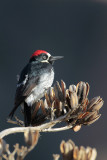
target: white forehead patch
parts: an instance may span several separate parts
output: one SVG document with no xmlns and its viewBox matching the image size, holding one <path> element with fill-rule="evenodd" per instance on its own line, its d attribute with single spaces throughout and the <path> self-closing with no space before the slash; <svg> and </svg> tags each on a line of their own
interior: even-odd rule
<svg viewBox="0 0 107 160">
<path fill-rule="evenodd" d="M 51 56 L 48 52 L 47 54 L 49 58 Z"/>
</svg>

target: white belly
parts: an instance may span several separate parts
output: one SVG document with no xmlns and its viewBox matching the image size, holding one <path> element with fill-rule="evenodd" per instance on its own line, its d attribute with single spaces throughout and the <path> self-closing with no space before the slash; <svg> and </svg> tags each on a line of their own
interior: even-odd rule
<svg viewBox="0 0 107 160">
<path fill-rule="evenodd" d="M 39 81 L 39 83 L 32 91 L 29 97 L 27 97 L 25 101 L 28 105 L 29 106 L 31 106 L 37 101 L 43 97 L 46 91 L 46 89 L 47 91 L 50 86 L 51 88 L 54 78 L 54 74 L 53 70 L 49 73 L 51 74 L 47 73 L 49 74 L 46 73 L 42 75 Z"/>
</svg>

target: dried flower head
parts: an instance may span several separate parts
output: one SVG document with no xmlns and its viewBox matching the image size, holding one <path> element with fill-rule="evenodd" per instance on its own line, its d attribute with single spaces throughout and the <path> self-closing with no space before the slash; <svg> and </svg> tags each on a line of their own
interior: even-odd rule
<svg viewBox="0 0 107 160">
<path fill-rule="evenodd" d="M 26 131 L 25 130 L 24 135 L 25 141 L 28 146 L 35 146 L 37 144 L 39 137 L 39 132 L 37 131 L 33 132 L 30 130 Z"/>
<path fill-rule="evenodd" d="M 95 148 L 91 148 L 89 147 L 85 148 L 82 146 L 79 147 L 75 145 L 73 141 L 69 140 L 67 142 L 63 141 L 61 142 L 60 146 L 60 150 L 62 154 L 63 158 L 63 160 L 95 160 L 97 156 L 97 152 Z"/>
<path fill-rule="evenodd" d="M 66 87 L 65 82 L 61 81 L 61 87 L 59 83 L 60 82 L 56 82 L 55 86 L 50 88 L 48 93 L 45 94 L 45 100 L 40 100 L 36 105 L 34 111 L 32 115 L 32 125 L 34 126 L 39 124 L 42 123 L 48 119 L 49 120 L 53 120 L 57 118 L 70 112 L 70 114 L 65 121 L 70 125 L 71 125 L 75 126 L 73 127 L 74 131 L 78 131 L 81 127 L 81 125 L 88 125 L 93 123 L 97 120 L 98 120 L 101 115 L 100 116 L 99 111 L 103 104 L 103 100 L 99 97 L 97 97 L 93 98 L 90 102 L 88 99 L 89 89 L 90 88 L 88 83 L 83 82 L 79 82 L 76 86 L 74 85 L 70 85 L 68 90 Z M 37 114 L 40 109 L 41 107 L 41 114 Z M 36 113 L 35 111 L 36 109 Z"/>
<path fill-rule="evenodd" d="M 6 142 L 2 139 L 0 139 L 0 155 L 6 151 Z"/>
<path fill-rule="evenodd" d="M 34 126 L 40 126 L 44 124 L 46 122 L 48 123 L 46 129 L 42 129 L 42 131 L 58 131 L 65 130 L 71 128 L 76 132 L 80 130 L 82 125 L 89 125 L 93 123 L 100 118 L 101 114 L 99 114 L 99 111 L 101 107 L 102 107 L 104 102 L 103 101 L 99 96 L 94 98 L 93 99 L 89 101 L 88 99 L 89 89 L 89 84 L 81 81 L 76 85 L 70 85 L 68 90 L 65 85 L 64 81 L 61 81 L 61 86 L 58 81 L 54 86 L 49 89 L 47 93 L 45 93 L 45 98 L 44 100 L 42 99 L 35 103 L 32 108 L 31 125 Z M 51 126 L 52 127 L 58 123 L 62 122 L 66 122 L 66 127 L 58 130 L 58 128 L 53 130 L 51 130 Z M 9 122 L 20 125 L 20 126 L 24 126 L 24 122 L 15 117 L 16 121 L 9 121 Z M 48 129 L 49 127 L 50 129 L 50 130 Z M 51 125 L 50 123 L 51 121 Z"/>
</svg>

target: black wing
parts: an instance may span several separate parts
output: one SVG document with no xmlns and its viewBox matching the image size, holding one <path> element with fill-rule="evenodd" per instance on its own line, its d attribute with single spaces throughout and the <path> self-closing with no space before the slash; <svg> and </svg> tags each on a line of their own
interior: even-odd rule
<svg viewBox="0 0 107 160">
<path fill-rule="evenodd" d="M 36 85 L 39 79 L 39 75 L 33 76 L 31 76 L 31 74 L 30 65 L 28 64 L 23 70 L 21 73 L 20 78 L 18 82 L 15 96 L 15 100 L 14 107 L 13 109 L 9 115 L 10 118 L 12 118 L 14 114 L 15 111 L 21 103 L 25 100 L 28 95 L 30 95 L 30 94 L 32 90 Z"/>
<path fill-rule="evenodd" d="M 25 84 L 23 84 L 23 83 L 17 86 L 15 98 L 15 106 L 19 106 L 25 99 L 28 95 L 29 96 L 32 90 L 36 85 L 39 79 L 39 76 L 35 76 L 37 77 L 30 77 L 29 79 L 29 76 Z"/>
</svg>

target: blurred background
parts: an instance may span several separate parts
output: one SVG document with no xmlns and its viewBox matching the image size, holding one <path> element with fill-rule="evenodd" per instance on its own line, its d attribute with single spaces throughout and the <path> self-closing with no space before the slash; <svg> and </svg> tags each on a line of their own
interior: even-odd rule
<svg viewBox="0 0 107 160">
<path fill-rule="evenodd" d="M 82 1 L 78 0 L 29 0 L 17 0 L 19 1 L 11 0 L 1 0 L 0 3 L 0 130 L 14 126 L 7 123 L 6 119 L 9 113 L 13 106 L 14 102 L 14 97 L 16 86 L 16 76 L 21 70 L 25 65 L 28 62 L 29 58 L 34 51 L 38 49 L 42 49 L 47 51 L 54 55 L 59 55 L 64 56 L 64 59 L 56 62 L 55 65 L 55 69 L 56 71 L 54 84 L 56 80 L 60 81 L 62 79 L 67 83 L 67 87 L 71 84 L 76 84 L 80 81 L 84 81 L 90 83 L 90 88 L 89 99 L 99 95 L 103 98 L 105 103 L 101 111 L 102 116 L 99 120 L 90 126 L 83 126 L 79 132 L 75 133 L 72 130 L 55 133 L 42 133 L 37 146 L 25 159 L 52 159 L 52 153 L 60 153 L 59 148 L 61 140 L 65 140 L 72 139 L 78 146 L 81 145 L 95 147 L 98 152 L 98 160 L 107 160 L 107 88 L 107 0 L 87 0 Z M 12 145 L 18 142 L 22 145 L 24 143 L 22 134 L 17 134 L 6 137 L 6 141 Z M 17 115 L 19 111 L 18 109 Z"/>
</svg>

